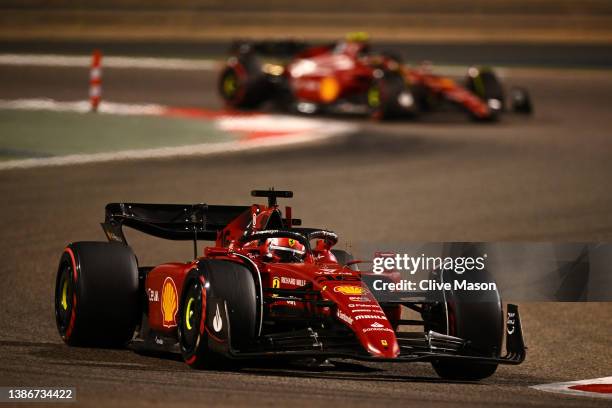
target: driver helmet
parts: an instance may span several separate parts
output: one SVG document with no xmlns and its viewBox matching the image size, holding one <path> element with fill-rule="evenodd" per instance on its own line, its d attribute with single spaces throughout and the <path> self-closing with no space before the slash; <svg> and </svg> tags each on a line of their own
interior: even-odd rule
<svg viewBox="0 0 612 408">
<path fill-rule="evenodd" d="M 269 256 L 278 258 L 280 262 L 301 262 L 304 258 L 306 251 L 305 246 L 296 239 L 278 237 L 280 238 L 272 238 L 268 239 L 266 244 Z"/>
<path fill-rule="evenodd" d="M 346 34 L 345 39 L 346 41 L 353 42 L 358 42 L 365 43 L 369 42 L 370 38 L 369 34 L 368 33 L 363 31 L 358 31 L 360 32 L 350 32 Z"/>
<path fill-rule="evenodd" d="M 345 40 L 343 46 L 344 52 L 357 55 L 358 54 L 362 55 L 368 53 L 370 48 L 369 44 L 370 40 L 369 34 L 365 32 L 352 32 L 345 35 Z"/>
</svg>

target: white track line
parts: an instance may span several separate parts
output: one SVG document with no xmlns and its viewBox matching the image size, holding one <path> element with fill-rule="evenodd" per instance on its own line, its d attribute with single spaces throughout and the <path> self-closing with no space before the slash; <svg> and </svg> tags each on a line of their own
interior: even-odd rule
<svg viewBox="0 0 612 408">
<path fill-rule="evenodd" d="M 601 378 L 591 379 L 584 380 L 546 384 L 535 385 L 530 387 L 538 390 L 548 392 L 565 394 L 577 396 L 583 396 L 612 399 L 612 394 L 608 393 L 600 393 L 577 390 L 569 388 L 569 387 L 577 385 L 598 384 L 612 384 L 612 377 L 605 377 Z"/>
<path fill-rule="evenodd" d="M 85 100 L 79 101 L 58 101 L 48 98 L 31 98 L 33 99 L 0 100 L 0 109 L 9 109 L 34 111 L 38 110 L 60 112 L 89 113 L 91 108 L 90 102 Z M 98 109 L 98 113 L 122 115 L 163 115 L 166 111 L 166 107 L 156 104 L 131 104 L 102 101 Z"/>
<path fill-rule="evenodd" d="M 318 141 L 334 136 L 334 134 L 308 134 L 274 138 L 263 138 L 250 141 L 211 143 L 173 147 L 169 147 L 150 149 L 134 150 L 89 154 L 78 154 L 46 158 L 35 158 L 0 162 L 0 171 L 14 169 L 24 169 L 41 167 L 73 165 L 124 160 L 137 160 L 159 158 L 167 158 L 181 156 L 202 156 L 216 154 L 237 152 L 265 148 L 273 148 Z"/>
<path fill-rule="evenodd" d="M 207 71 L 219 69 L 219 62 L 208 59 L 153 58 L 154 57 L 136 57 L 102 56 L 102 68 L 126 68 L 149 69 L 186 70 L 207 70 Z M 80 56 L 45 54 L 0 54 L 0 65 L 35 66 L 78 67 L 90 67 L 92 58 L 89 56 Z"/>
<path fill-rule="evenodd" d="M 145 149 L 132 149 L 120 151 L 85 154 L 73 154 L 54 157 L 32 158 L 0 162 L 0 170 L 19 169 L 53 166 L 59 166 L 112 161 L 204 155 L 243 151 L 255 149 L 279 147 L 318 141 L 354 131 L 355 125 L 339 121 L 297 118 L 292 116 L 263 114 L 252 116 L 234 116 L 230 114 L 213 119 L 202 119 L 223 130 L 239 134 L 275 132 L 287 133 L 279 136 L 261 137 L 224 142 Z M 33 110 L 85 113 L 89 112 L 89 103 L 85 101 L 57 101 L 50 99 L 21 99 L 17 100 L 0 100 L 0 109 Z M 99 113 L 122 115 L 152 115 L 157 116 L 166 114 L 169 108 L 163 105 L 149 104 L 138 105 L 108 102 L 104 101 L 99 108 Z"/>
</svg>

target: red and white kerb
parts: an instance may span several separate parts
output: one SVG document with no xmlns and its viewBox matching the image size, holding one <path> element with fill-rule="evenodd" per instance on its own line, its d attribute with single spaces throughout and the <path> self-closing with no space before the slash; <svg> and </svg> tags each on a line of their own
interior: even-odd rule
<svg viewBox="0 0 612 408">
<path fill-rule="evenodd" d="M 542 391 L 581 396 L 585 396 L 612 399 L 612 377 L 602 377 L 604 378 L 599 378 L 575 381 L 536 385 L 531 387 Z"/>
<path fill-rule="evenodd" d="M 102 72 L 101 63 L 102 57 L 102 53 L 98 50 L 94 50 L 92 57 L 92 61 L 90 75 L 90 87 L 89 91 L 91 112 L 97 112 L 98 108 L 101 98 Z"/>
</svg>

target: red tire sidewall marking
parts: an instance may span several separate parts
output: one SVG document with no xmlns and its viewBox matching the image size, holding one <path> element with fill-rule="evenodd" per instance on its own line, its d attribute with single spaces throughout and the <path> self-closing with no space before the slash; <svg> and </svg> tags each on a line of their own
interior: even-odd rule
<svg viewBox="0 0 612 408">
<path fill-rule="evenodd" d="M 64 336 L 64 340 L 69 340 L 71 336 L 74 326 L 76 318 L 76 308 L 77 304 L 76 291 L 76 287 L 78 276 L 77 271 L 77 267 L 74 253 L 70 247 L 68 247 L 63 251 L 69 254 L 72 263 L 73 275 L 73 301 L 71 314 L 70 321 L 69 325 Z"/>
<path fill-rule="evenodd" d="M 200 324 L 200 334 L 204 336 L 205 330 L 205 323 L 207 310 L 206 309 L 206 299 L 205 280 L 203 276 L 200 276 L 200 281 L 202 285 L 201 291 L 202 295 L 202 304 L 201 306 L 202 310 Z"/>
</svg>

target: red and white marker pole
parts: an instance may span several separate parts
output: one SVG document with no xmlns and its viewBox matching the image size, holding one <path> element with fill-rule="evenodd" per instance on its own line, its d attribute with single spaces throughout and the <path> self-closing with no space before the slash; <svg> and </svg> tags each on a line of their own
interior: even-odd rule
<svg viewBox="0 0 612 408">
<path fill-rule="evenodd" d="M 100 50 L 94 50 L 92 58 L 92 62 L 90 74 L 90 87 L 89 91 L 90 101 L 90 106 L 91 112 L 97 112 L 99 104 L 101 100 L 102 88 L 101 90 L 102 80 L 102 70 L 101 66 L 102 54 Z"/>
</svg>

